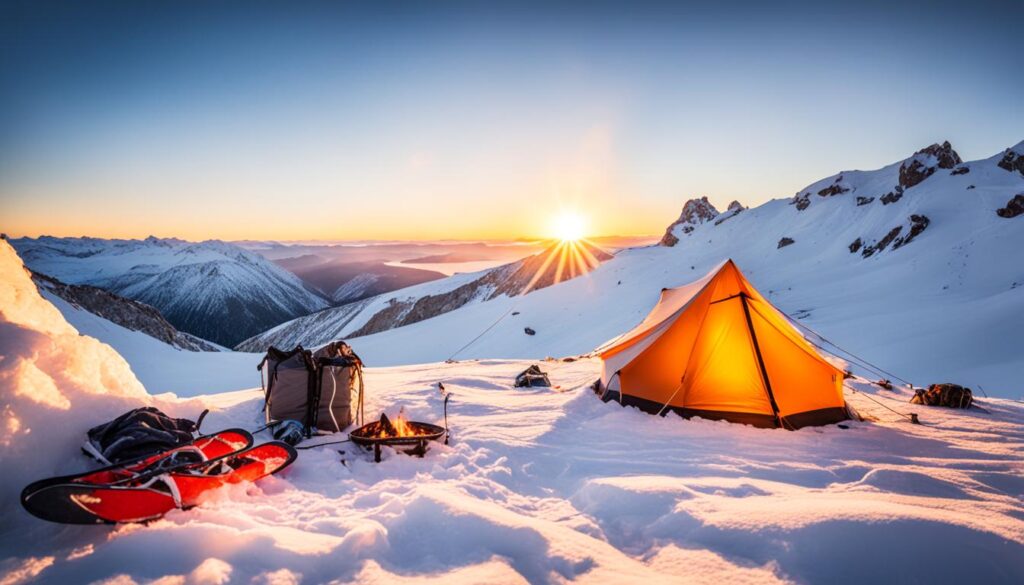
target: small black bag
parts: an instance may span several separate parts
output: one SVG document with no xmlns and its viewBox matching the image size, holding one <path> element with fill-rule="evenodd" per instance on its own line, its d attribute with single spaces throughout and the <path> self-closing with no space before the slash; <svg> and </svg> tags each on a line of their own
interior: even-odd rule
<svg viewBox="0 0 1024 585">
<path fill-rule="evenodd" d="M 515 387 L 550 387 L 551 385 L 548 375 L 544 372 L 536 365 L 532 365 L 517 376 L 515 382 Z"/>
<path fill-rule="evenodd" d="M 87 432 L 87 440 L 81 450 L 106 465 L 137 459 L 178 447 L 192 442 L 206 411 L 199 416 L 199 422 L 170 417 L 155 407 L 143 407 L 128 412 L 107 423 L 94 427 Z"/>
</svg>

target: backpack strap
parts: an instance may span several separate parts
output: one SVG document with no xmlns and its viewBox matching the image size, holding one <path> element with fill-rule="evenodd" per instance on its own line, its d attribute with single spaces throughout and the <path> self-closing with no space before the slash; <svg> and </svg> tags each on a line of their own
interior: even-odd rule
<svg viewBox="0 0 1024 585">
<path fill-rule="evenodd" d="M 307 372 L 307 392 L 305 430 L 306 437 L 311 437 L 313 430 L 317 426 L 320 392 L 320 373 L 310 351 L 306 350 L 302 350 L 303 360 L 306 366 Z"/>
<path fill-rule="evenodd" d="M 359 382 L 358 413 L 359 418 L 358 423 L 360 427 L 365 424 L 364 403 L 365 386 L 364 385 L 362 362 L 357 360 L 356 371 L 358 372 Z"/>
<path fill-rule="evenodd" d="M 267 410 L 271 393 L 278 375 L 278 367 L 281 362 L 280 360 L 274 362 L 272 367 L 267 377 L 266 386 L 263 386 L 263 375 L 262 368 L 260 372 L 261 382 L 261 387 L 263 387 L 265 400 L 262 409 L 265 413 Z"/>
</svg>

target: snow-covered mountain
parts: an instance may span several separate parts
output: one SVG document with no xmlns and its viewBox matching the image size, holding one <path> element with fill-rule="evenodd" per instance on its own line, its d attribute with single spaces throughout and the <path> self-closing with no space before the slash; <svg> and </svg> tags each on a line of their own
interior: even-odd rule
<svg viewBox="0 0 1024 585">
<path fill-rule="evenodd" d="M 705 195 L 698 199 L 691 199 L 685 203 L 679 218 L 668 226 L 660 242 L 662 245 L 671 247 L 677 244 L 681 236 L 690 234 L 700 225 L 713 220 L 717 225 L 748 209 L 737 201 L 732 201 L 725 212 L 720 213 Z"/>
<path fill-rule="evenodd" d="M 688 203 L 663 245 L 623 250 L 588 275 L 519 297 L 489 295 L 429 319 L 366 336 L 366 316 L 402 299 L 402 306 L 462 286 L 475 278 L 462 275 L 396 292 L 369 311 L 366 306 L 346 306 L 289 323 L 257 338 L 251 349 L 268 343 L 316 345 L 334 337 L 358 337 L 351 342 L 368 364 L 387 365 L 443 360 L 482 333 L 459 357 L 536 357 L 585 353 L 638 323 L 656 301 L 660 290 L 693 281 L 726 258 L 733 258 L 748 277 L 783 310 L 854 353 L 920 384 L 950 379 L 1015 398 L 1024 395 L 1020 374 L 1024 369 L 1024 246 L 1024 162 L 1023 143 L 987 159 L 961 163 L 951 145 L 934 145 L 883 168 L 870 171 L 845 171 L 812 183 L 790 199 L 778 199 L 741 212 L 739 205 L 721 215 L 704 199 Z M 529 326 L 537 335 L 523 334 Z"/>
<path fill-rule="evenodd" d="M 58 279 L 67 283 L 92 285 L 155 307 L 179 330 L 228 346 L 286 320 L 325 308 L 330 302 L 304 284 L 294 275 L 257 254 L 221 241 L 193 243 L 175 239 L 109 240 L 90 238 L 57 238 L 44 236 L 37 239 L 23 238 L 11 242 L 32 270 Z"/>
<path fill-rule="evenodd" d="M 100 288 L 88 285 L 69 285 L 49 276 L 33 272 L 32 278 L 45 298 L 57 297 L 65 301 L 76 310 L 86 311 L 100 318 L 129 330 L 143 333 L 172 347 L 188 351 L 219 351 L 225 349 L 190 334 L 179 331 L 172 325 L 154 308 L 144 303 L 123 297 Z"/>
<path fill-rule="evenodd" d="M 582 242 L 553 244 L 542 252 L 503 266 L 474 273 L 460 274 L 336 307 L 290 321 L 238 344 L 238 351 L 265 351 L 268 346 L 289 347 L 300 343 L 309 346 L 325 343 L 333 339 L 368 335 L 423 321 L 466 306 L 502 297 L 518 297 L 581 276 L 612 257 L 594 245 Z"/>
<path fill-rule="evenodd" d="M 369 296 L 367 293 L 372 290 L 381 279 L 380 274 L 368 273 L 364 273 L 355 277 L 336 288 L 331 295 L 332 299 L 341 303 L 360 299 Z"/>
</svg>

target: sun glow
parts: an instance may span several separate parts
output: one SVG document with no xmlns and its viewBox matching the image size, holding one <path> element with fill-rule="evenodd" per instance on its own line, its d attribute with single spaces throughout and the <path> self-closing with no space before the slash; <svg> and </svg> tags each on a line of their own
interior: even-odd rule
<svg viewBox="0 0 1024 585">
<path fill-rule="evenodd" d="M 573 242 L 582 239 L 585 235 L 587 226 L 585 218 L 580 214 L 573 212 L 563 212 L 553 218 L 551 222 L 551 234 L 556 238 L 568 242 Z"/>
</svg>

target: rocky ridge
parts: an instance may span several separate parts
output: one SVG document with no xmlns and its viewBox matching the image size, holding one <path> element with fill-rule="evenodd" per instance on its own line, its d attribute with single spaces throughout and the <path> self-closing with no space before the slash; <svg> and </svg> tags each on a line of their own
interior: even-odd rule
<svg viewBox="0 0 1024 585">
<path fill-rule="evenodd" d="M 179 349 L 195 352 L 208 352 L 221 351 L 220 347 L 192 335 L 179 331 L 164 318 L 157 309 L 144 303 L 123 297 L 94 286 L 66 284 L 57 279 L 32 271 L 32 279 L 43 294 L 50 293 L 73 305 L 127 329 L 140 332 Z"/>
</svg>

